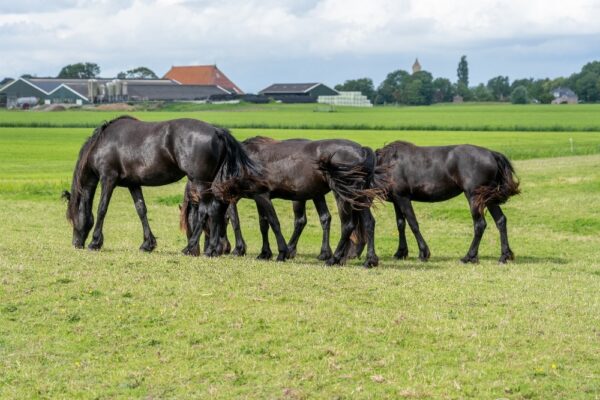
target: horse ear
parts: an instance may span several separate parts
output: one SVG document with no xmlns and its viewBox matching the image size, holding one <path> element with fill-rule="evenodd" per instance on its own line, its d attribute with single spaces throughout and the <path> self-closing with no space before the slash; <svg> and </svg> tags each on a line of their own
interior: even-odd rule
<svg viewBox="0 0 600 400">
<path fill-rule="evenodd" d="M 62 195 L 61 193 L 61 198 L 67 201 L 70 201 L 71 194 L 66 190 L 63 190 Z"/>
</svg>

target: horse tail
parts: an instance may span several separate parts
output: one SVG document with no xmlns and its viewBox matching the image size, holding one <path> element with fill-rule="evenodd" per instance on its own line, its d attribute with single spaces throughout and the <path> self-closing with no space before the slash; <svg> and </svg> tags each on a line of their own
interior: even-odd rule
<svg viewBox="0 0 600 400">
<path fill-rule="evenodd" d="M 519 182 L 515 172 L 514 168 L 508 158 L 501 153 L 492 151 L 492 154 L 496 162 L 497 166 L 495 181 L 493 185 L 483 186 L 475 190 L 474 204 L 481 214 L 488 204 L 504 204 L 510 197 L 520 193 Z"/>
<path fill-rule="evenodd" d="M 375 155 L 372 149 L 368 147 L 362 147 L 362 160 L 355 163 L 333 162 L 334 153 L 322 157 L 317 161 L 319 170 L 323 172 L 331 188 L 343 202 L 347 203 L 354 209 L 361 209 L 370 207 L 373 201 L 378 198 L 383 198 L 384 190 L 374 187 Z"/>
<path fill-rule="evenodd" d="M 216 128 L 216 133 L 225 146 L 226 151 L 225 158 L 218 171 L 212 186 L 216 195 L 226 201 L 232 202 L 239 198 L 252 183 L 258 183 L 262 172 L 260 166 L 252 160 L 242 146 L 231 134 L 228 129 L 220 128 Z"/>
</svg>

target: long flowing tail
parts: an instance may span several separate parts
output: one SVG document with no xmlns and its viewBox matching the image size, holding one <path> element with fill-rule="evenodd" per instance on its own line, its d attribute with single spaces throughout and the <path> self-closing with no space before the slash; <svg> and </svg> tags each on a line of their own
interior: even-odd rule
<svg viewBox="0 0 600 400">
<path fill-rule="evenodd" d="M 504 204 L 510 197 L 520 193 L 519 182 L 514 169 L 511 163 L 503 154 L 493 151 L 491 152 L 496 162 L 498 167 L 495 181 L 493 185 L 485 186 L 478 188 L 475 192 L 475 196 L 474 203 L 481 214 L 488 204 Z"/>
<path fill-rule="evenodd" d="M 226 150 L 225 160 L 223 162 L 212 185 L 213 191 L 216 195 L 226 201 L 230 202 L 237 199 L 248 189 L 255 185 L 260 184 L 262 173 L 262 168 L 250 158 L 242 146 L 231 134 L 228 129 L 217 128 L 217 135 L 224 143 Z"/>
<path fill-rule="evenodd" d="M 321 157 L 318 161 L 318 167 L 325 175 L 331 188 L 343 202 L 349 205 L 354 209 L 361 209 L 370 207 L 375 199 L 382 199 L 386 192 L 382 189 L 374 187 L 373 183 L 375 167 L 375 153 L 368 147 L 363 147 L 363 160 L 356 163 L 348 163 L 334 162 L 333 158 L 336 153 Z"/>
</svg>

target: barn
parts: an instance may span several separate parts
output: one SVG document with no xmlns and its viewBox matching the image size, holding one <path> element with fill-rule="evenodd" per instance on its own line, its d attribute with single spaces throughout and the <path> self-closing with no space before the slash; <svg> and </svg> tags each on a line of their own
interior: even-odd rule
<svg viewBox="0 0 600 400">
<path fill-rule="evenodd" d="M 331 96 L 338 95 L 338 92 L 321 83 L 275 83 L 260 91 L 259 94 L 272 98 L 272 99 L 286 103 L 316 103 L 319 96 Z"/>
<path fill-rule="evenodd" d="M 245 93 L 234 83 L 215 65 L 200 65 L 196 66 L 172 66 L 170 70 L 164 75 L 163 79 L 167 79 L 175 81 L 183 85 L 193 85 L 216 86 L 220 87 L 233 94 L 241 95 Z"/>
</svg>

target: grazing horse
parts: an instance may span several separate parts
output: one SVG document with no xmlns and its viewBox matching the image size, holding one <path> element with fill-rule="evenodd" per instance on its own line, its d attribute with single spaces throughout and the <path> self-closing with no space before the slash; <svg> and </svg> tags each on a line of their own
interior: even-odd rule
<svg viewBox="0 0 600 400">
<path fill-rule="evenodd" d="M 198 120 L 182 119 L 154 123 L 144 122 L 128 116 L 122 116 L 99 126 L 81 148 L 73 176 L 71 192 L 64 191 L 63 196 L 68 200 L 67 217 L 73 227 L 72 245 L 77 248 L 82 248 L 94 223 L 92 208 L 93 198 L 99 182 L 102 188 L 95 228 L 88 249 L 99 250 L 103 244 L 103 224 L 112 192 L 116 186 L 128 187 L 143 227 L 144 241 L 139 249 L 151 252 L 156 246 L 156 240 L 149 226 L 141 187 L 166 185 L 187 176 L 190 183 L 190 190 L 199 204 L 196 223 L 199 228 L 209 219 L 211 228 L 217 232 L 225 229 L 224 220 L 226 204 L 214 197 L 210 190 L 213 183 L 222 183 L 233 178 L 252 180 L 248 173 L 255 175 L 260 173 L 240 145 L 226 129 L 218 128 Z M 198 255 L 197 250 L 201 229 L 195 229 L 190 236 L 188 246 L 182 251 L 186 254 Z M 206 254 L 210 256 L 220 253 L 216 237 Z"/>
<path fill-rule="evenodd" d="M 263 137 L 256 137 L 245 140 L 242 144 L 247 153 L 252 160 L 263 167 L 262 182 L 255 185 L 238 179 L 233 179 L 222 185 L 223 197 L 229 197 L 235 201 L 241 197 L 252 198 L 256 203 L 263 244 L 258 259 L 270 259 L 272 255 L 268 239 L 268 228 L 272 228 L 277 239 L 279 255 L 276 260 L 281 261 L 294 256 L 298 239 L 306 223 L 305 202 L 312 199 L 317 207 L 324 232 L 320 259 L 326 259 L 327 265 L 344 264 L 352 249 L 350 237 L 354 229 L 368 245 L 367 256 L 363 266 L 370 267 L 378 264 L 374 246 L 374 232 L 375 222 L 369 209 L 372 200 L 380 195 L 381 190 L 370 188 L 375 166 L 375 159 L 373 151 L 354 142 L 342 139 L 313 141 L 302 139 L 295 139 L 280 141 Z M 294 231 L 288 247 L 281 233 L 279 222 L 271 201 L 272 198 L 280 198 L 294 201 L 294 210 L 296 218 Z M 333 255 L 329 246 L 329 235 L 330 215 L 326 206 L 325 196 L 329 191 L 333 191 L 338 205 L 342 228 L 341 238 Z M 239 228 L 235 223 L 239 218 L 230 216 L 236 235 L 236 250 L 243 241 Z M 185 205 L 182 210 L 182 218 L 186 218 L 187 213 Z"/>
<path fill-rule="evenodd" d="M 399 234 L 399 245 L 395 257 L 401 259 L 407 258 L 408 254 L 405 232 L 406 219 L 418 243 L 420 260 L 426 261 L 430 256 L 430 251 L 420 232 L 411 201 L 432 202 L 444 201 L 464 193 L 468 200 L 474 225 L 474 238 L 466 256 L 461 259 L 462 262 L 478 262 L 478 250 L 480 241 L 486 227 L 484 208 L 488 209 L 492 216 L 500 233 L 501 249 L 500 264 L 515 258 L 509 246 L 507 231 L 507 220 L 500 207 L 509 197 L 519 193 L 519 184 L 510 161 L 502 154 L 480 147 L 469 145 L 421 147 L 402 141 L 395 141 L 376 151 L 378 170 L 383 172 L 375 177 L 375 185 L 387 189 L 387 200 L 394 204 Z"/>
</svg>

